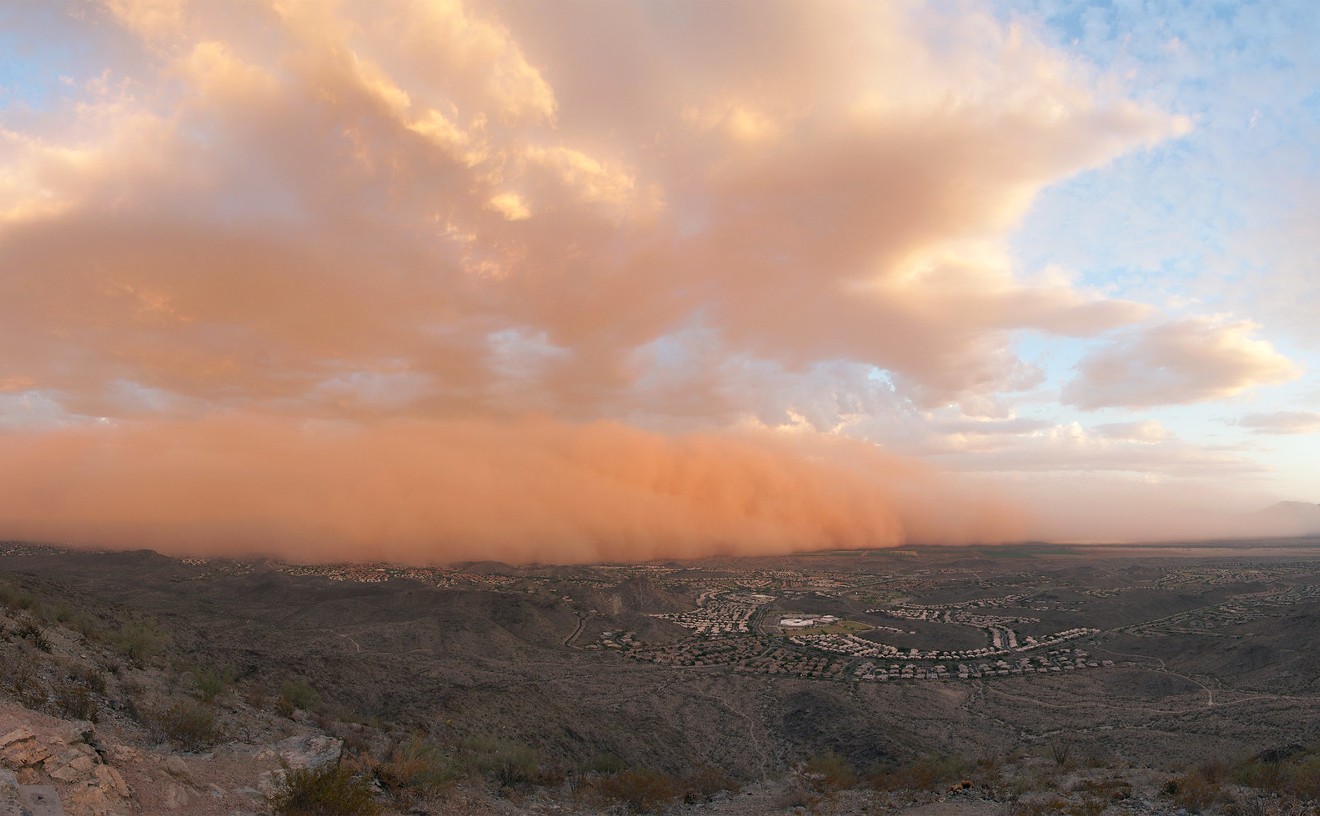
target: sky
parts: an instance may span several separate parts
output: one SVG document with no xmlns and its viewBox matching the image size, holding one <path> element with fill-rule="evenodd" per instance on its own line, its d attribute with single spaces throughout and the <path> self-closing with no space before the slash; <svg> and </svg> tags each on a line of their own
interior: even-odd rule
<svg viewBox="0 0 1320 816">
<path fill-rule="evenodd" d="M 0 4 L 0 537 L 202 554 L 267 553 L 298 559 L 597 561 L 933 543 L 1141 540 L 1278 532 L 1252 514 L 1280 500 L 1320 501 L 1320 50 L 1320 6 L 1310 2 L 618 2 L 602 3 L 121 0 L 35 3 Z"/>
</svg>

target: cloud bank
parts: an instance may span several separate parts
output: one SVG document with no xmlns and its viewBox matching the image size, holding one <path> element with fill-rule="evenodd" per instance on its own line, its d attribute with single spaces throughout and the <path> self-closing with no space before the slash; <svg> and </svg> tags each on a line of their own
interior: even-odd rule
<svg viewBox="0 0 1320 816">
<path fill-rule="evenodd" d="M 0 534 L 193 550 L 272 547 L 304 559 L 370 553 L 425 561 L 486 553 L 513 560 L 613 559 L 929 541 L 1001 540 L 1023 530 L 1020 509 L 997 512 L 923 466 L 837 436 L 934 409 L 961 412 L 950 433 L 977 439 L 988 417 L 1027 433 L 1051 424 L 1005 417 L 1004 396 L 1040 387 L 1044 370 L 1018 353 L 1017 337 L 1118 338 L 1083 361 L 1063 400 L 1079 407 L 1170 405 L 1222 396 L 1296 373 L 1247 323 L 1197 319 L 1157 322 L 1150 305 L 1105 296 L 1055 272 L 1027 279 L 1013 270 L 1006 239 L 1043 187 L 1188 132 L 1188 120 L 1125 97 L 1117 83 L 981 10 L 886 3 L 620 4 L 265 2 L 234 4 L 114 0 L 103 5 L 17 8 L 14 25 L 69 44 L 44 67 L 61 80 L 0 110 L 0 449 L 11 462 Z M 1144 442 L 1158 427 L 1112 431 Z"/>
</svg>

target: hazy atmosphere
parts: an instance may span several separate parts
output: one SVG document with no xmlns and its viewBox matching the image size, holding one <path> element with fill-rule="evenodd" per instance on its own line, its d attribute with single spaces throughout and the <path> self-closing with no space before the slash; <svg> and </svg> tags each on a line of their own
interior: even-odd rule
<svg viewBox="0 0 1320 816">
<path fill-rule="evenodd" d="M 1131 539 L 1298 532 L 1252 515 L 1280 500 L 1320 501 L 1320 348 L 1317 199 L 1320 188 L 1320 7 L 1308 2 L 1167 7 L 1155 13 L 1079 3 L 712 3 L 206 2 L 116 0 L 0 5 L 0 537 L 202 553 L 272 553 L 295 559 L 594 561 L 937 543 Z"/>
</svg>

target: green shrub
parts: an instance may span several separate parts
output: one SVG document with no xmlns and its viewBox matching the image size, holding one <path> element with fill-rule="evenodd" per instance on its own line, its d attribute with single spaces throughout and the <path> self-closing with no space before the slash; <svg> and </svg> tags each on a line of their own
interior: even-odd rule
<svg viewBox="0 0 1320 816">
<path fill-rule="evenodd" d="M 152 625 L 142 622 L 131 622 L 124 625 L 111 636 L 111 642 L 117 648 L 135 665 L 141 667 L 148 660 L 161 652 L 163 648 L 163 637 Z"/>
<path fill-rule="evenodd" d="M 227 682 L 226 676 L 213 668 L 207 667 L 194 671 L 194 683 L 204 701 L 211 701 L 225 689 Z"/>
<path fill-rule="evenodd" d="M 7 581 L 0 580 L 0 604 L 12 610 L 31 609 L 36 603 L 35 597 L 30 593 L 18 587 Z"/>
<path fill-rule="evenodd" d="M 345 765 L 328 765 L 318 769 L 285 769 L 285 777 L 281 788 L 267 800 L 274 816 L 368 816 L 379 813 L 381 809 L 374 797 L 374 791 L 369 781 Z"/>
<path fill-rule="evenodd" d="M 200 751 L 213 745 L 219 740 L 219 733 L 216 727 L 214 713 L 210 706 L 190 699 L 178 701 L 155 716 L 153 725 L 159 737 L 186 751 Z"/>
<path fill-rule="evenodd" d="M 73 628 L 81 634 L 84 638 L 91 639 L 103 639 L 104 633 L 100 621 L 90 614 L 82 611 L 77 611 L 71 624 Z"/>
<path fill-rule="evenodd" d="M 44 620 L 67 624 L 74 620 L 76 615 L 74 609 L 65 602 L 57 602 L 53 604 L 43 605 L 40 610 L 40 616 Z"/>
<path fill-rule="evenodd" d="M 502 789 L 523 787 L 535 781 L 541 773 L 540 757 L 538 752 L 529 746 L 486 737 L 468 741 L 463 747 L 464 754 L 471 767 L 494 782 Z"/>
<path fill-rule="evenodd" d="M 294 708 L 309 711 L 314 710 L 320 703 L 320 695 L 303 679 L 292 679 L 284 682 L 281 687 L 282 699 Z"/>
</svg>

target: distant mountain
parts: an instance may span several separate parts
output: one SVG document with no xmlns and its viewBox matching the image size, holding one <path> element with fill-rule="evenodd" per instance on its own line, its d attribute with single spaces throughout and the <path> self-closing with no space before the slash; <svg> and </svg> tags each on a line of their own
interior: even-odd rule
<svg viewBox="0 0 1320 816">
<path fill-rule="evenodd" d="M 1260 518 L 1269 526 L 1271 532 L 1286 535 L 1309 535 L 1320 534 L 1320 504 L 1292 501 L 1283 501 L 1269 507 L 1259 513 Z"/>
</svg>

